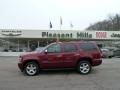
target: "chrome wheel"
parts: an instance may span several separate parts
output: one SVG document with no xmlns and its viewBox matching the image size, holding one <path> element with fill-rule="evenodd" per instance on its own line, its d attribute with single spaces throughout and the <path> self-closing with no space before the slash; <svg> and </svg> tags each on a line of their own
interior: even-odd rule
<svg viewBox="0 0 120 90">
<path fill-rule="evenodd" d="M 81 74 L 88 74 L 91 70 L 91 66 L 89 62 L 87 61 L 81 61 L 79 64 L 78 69 Z"/>
<path fill-rule="evenodd" d="M 30 76 L 32 76 L 38 73 L 39 69 L 38 70 L 38 65 L 34 62 L 30 62 L 26 64 L 25 69 L 25 73 Z"/>
<path fill-rule="evenodd" d="M 88 64 L 86 63 L 82 63 L 80 66 L 80 71 L 83 73 L 88 73 L 90 69 Z"/>
</svg>

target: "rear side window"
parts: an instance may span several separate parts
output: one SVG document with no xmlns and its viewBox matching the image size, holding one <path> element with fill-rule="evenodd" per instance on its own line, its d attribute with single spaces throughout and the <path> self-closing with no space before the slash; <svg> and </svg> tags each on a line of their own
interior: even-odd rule
<svg viewBox="0 0 120 90">
<path fill-rule="evenodd" d="M 76 45 L 72 43 L 66 43 L 65 45 L 64 43 L 63 49 L 64 47 L 64 52 L 73 52 L 77 51 Z"/>
<path fill-rule="evenodd" d="M 84 50 L 85 51 L 96 51 L 97 49 L 97 47 L 92 43 L 80 43 L 80 49 Z"/>
</svg>

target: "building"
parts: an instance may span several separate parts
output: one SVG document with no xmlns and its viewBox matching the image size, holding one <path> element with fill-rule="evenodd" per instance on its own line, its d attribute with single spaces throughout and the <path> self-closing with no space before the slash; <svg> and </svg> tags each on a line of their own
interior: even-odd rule
<svg viewBox="0 0 120 90">
<path fill-rule="evenodd" d="M 58 41 L 56 40 L 63 41 L 78 41 L 82 40 L 89 41 L 96 41 L 99 45 L 106 46 L 113 46 L 118 45 L 119 47 L 120 37 L 120 31 L 88 31 L 72 30 L 30 30 L 14 29 L 0 29 L 0 55 L 3 55 L 3 53 L 22 52 L 32 51 L 36 49 L 37 47 L 41 47 L 45 46 L 50 43 L 53 42 Z"/>
</svg>

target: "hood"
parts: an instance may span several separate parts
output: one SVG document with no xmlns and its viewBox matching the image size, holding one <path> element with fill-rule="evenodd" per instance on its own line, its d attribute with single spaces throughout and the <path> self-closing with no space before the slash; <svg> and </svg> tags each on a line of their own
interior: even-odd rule
<svg viewBox="0 0 120 90">
<path fill-rule="evenodd" d="M 36 51 L 32 51 L 34 52 L 25 52 L 20 55 L 21 56 L 26 56 L 33 55 L 39 53 Z"/>
</svg>

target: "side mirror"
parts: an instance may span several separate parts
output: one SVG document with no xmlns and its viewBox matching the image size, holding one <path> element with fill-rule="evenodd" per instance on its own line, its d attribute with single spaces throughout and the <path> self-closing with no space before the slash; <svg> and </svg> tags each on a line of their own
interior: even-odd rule
<svg viewBox="0 0 120 90">
<path fill-rule="evenodd" d="M 45 53 L 46 55 L 48 52 L 46 48 Z"/>
</svg>

